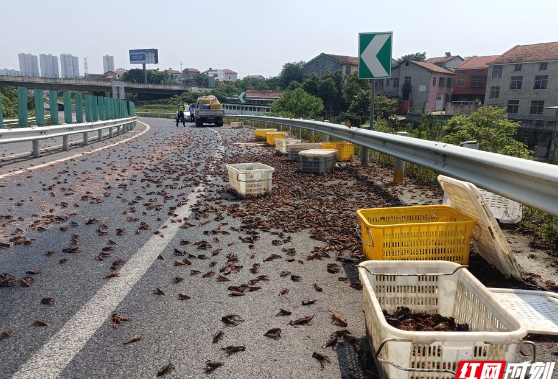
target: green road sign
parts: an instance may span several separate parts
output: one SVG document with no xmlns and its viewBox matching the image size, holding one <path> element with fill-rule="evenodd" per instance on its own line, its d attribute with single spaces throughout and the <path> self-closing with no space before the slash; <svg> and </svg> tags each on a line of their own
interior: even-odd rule
<svg viewBox="0 0 558 379">
<path fill-rule="evenodd" d="M 372 79 L 389 78 L 391 75 L 391 63 L 393 32 L 383 32 L 381 33 L 359 33 L 359 58 L 358 75 L 359 79 Z"/>
<path fill-rule="evenodd" d="M 242 91 L 238 92 L 238 98 L 239 102 L 243 104 L 246 103 L 246 93 L 245 91 Z"/>
</svg>

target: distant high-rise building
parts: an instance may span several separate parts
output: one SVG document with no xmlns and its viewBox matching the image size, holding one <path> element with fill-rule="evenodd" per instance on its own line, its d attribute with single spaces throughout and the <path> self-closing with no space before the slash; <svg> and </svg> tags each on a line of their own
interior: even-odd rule
<svg viewBox="0 0 558 379">
<path fill-rule="evenodd" d="M 114 56 L 106 55 L 104 56 L 103 57 L 103 72 L 105 73 L 109 71 L 114 71 Z"/>
<path fill-rule="evenodd" d="M 13 69 L 0 69 L 0 75 L 15 76 L 20 76 L 22 75 L 21 72 Z"/>
<path fill-rule="evenodd" d="M 75 78 L 79 77 L 79 63 L 78 58 L 70 54 L 60 54 L 61 74 L 61 78 Z"/>
<path fill-rule="evenodd" d="M 41 76 L 47 78 L 59 78 L 59 70 L 58 57 L 50 54 L 40 54 L 40 62 Z"/>
<path fill-rule="evenodd" d="M 26 76 L 39 77 L 40 75 L 39 70 L 38 59 L 36 55 L 21 53 L 18 54 L 20 70 L 22 76 Z"/>
</svg>

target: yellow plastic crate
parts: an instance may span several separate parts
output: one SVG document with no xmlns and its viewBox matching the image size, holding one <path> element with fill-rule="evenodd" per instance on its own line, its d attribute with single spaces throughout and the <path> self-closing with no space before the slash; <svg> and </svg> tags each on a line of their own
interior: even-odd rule
<svg viewBox="0 0 558 379">
<path fill-rule="evenodd" d="M 266 134 L 269 132 L 275 132 L 278 130 L 276 129 L 257 129 L 255 130 L 254 131 L 255 139 L 257 140 L 261 140 L 266 141 Z"/>
<path fill-rule="evenodd" d="M 362 243 L 365 260 L 439 260 L 450 261 L 462 264 L 468 264 L 472 230 L 476 223 L 475 219 L 448 205 L 435 205 L 433 206 L 421 206 L 363 209 L 357 211 L 357 218 L 360 225 Z"/>
<path fill-rule="evenodd" d="M 285 138 L 289 136 L 289 133 L 287 132 L 269 132 L 266 134 L 267 144 L 271 146 L 275 146 L 275 139 Z"/>
<path fill-rule="evenodd" d="M 207 98 L 204 98 L 200 99 L 201 104 L 211 104 L 211 99 Z"/>
<path fill-rule="evenodd" d="M 220 104 L 210 104 L 210 109 L 222 109 L 222 105 Z"/>
<path fill-rule="evenodd" d="M 341 141 L 343 142 L 322 142 L 322 149 L 334 149 L 338 151 L 337 157 L 337 161 L 351 161 L 353 157 L 354 153 L 354 144 L 347 142 Z"/>
</svg>

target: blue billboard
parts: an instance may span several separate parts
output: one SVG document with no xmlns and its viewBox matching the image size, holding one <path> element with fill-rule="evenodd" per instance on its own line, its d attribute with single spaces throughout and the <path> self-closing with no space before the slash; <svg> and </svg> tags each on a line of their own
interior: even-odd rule
<svg viewBox="0 0 558 379">
<path fill-rule="evenodd" d="M 136 49 L 134 50 L 129 50 L 130 62 L 132 64 L 158 64 L 158 49 Z"/>
</svg>

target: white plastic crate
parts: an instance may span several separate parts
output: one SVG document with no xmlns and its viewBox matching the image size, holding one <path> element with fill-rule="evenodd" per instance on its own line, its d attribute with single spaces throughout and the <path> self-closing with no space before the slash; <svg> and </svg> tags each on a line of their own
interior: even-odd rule
<svg viewBox="0 0 558 379">
<path fill-rule="evenodd" d="M 302 143 L 298 144 L 293 144 L 287 145 L 287 149 L 288 159 L 291 161 L 298 161 L 300 160 L 299 153 L 300 151 L 312 149 L 321 149 L 321 144 L 319 143 Z"/>
<path fill-rule="evenodd" d="M 275 142 L 276 152 L 280 154 L 287 154 L 287 146 L 291 144 L 300 144 L 302 141 L 300 139 L 288 138 L 284 138 L 280 139 L 276 139 Z"/>
<path fill-rule="evenodd" d="M 272 173 L 274 172 L 274 168 L 261 163 L 243 163 L 239 164 L 227 164 L 226 166 L 228 173 L 230 186 L 239 196 L 246 197 L 253 197 L 270 194 L 272 189 Z"/>
<path fill-rule="evenodd" d="M 299 152 L 301 167 L 302 172 L 323 174 L 324 173 L 332 170 L 335 168 L 337 155 L 337 150 L 329 149 L 313 149 L 309 150 L 304 150 Z"/>
<path fill-rule="evenodd" d="M 527 325 L 495 299 L 492 293 L 485 287 L 467 270 L 458 264 L 445 261 L 365 261 L 359 265 L 359 274 L 363 288 L 366 329 L 380 376 L 385 379 L 406 379 L 419 378 L 454 379 L 459 360 L 499 360 L 514 361 L 518 345 L 527 334 Z M 381 310 L 393 313 L 400 306 L 408 307 L 413 312 L 420 312 L 452 317 L 459 323 L 468 323 L 470 332 L 424 331 L 417 332 L 400 330 L 388 324 Z"/>
</svg>

